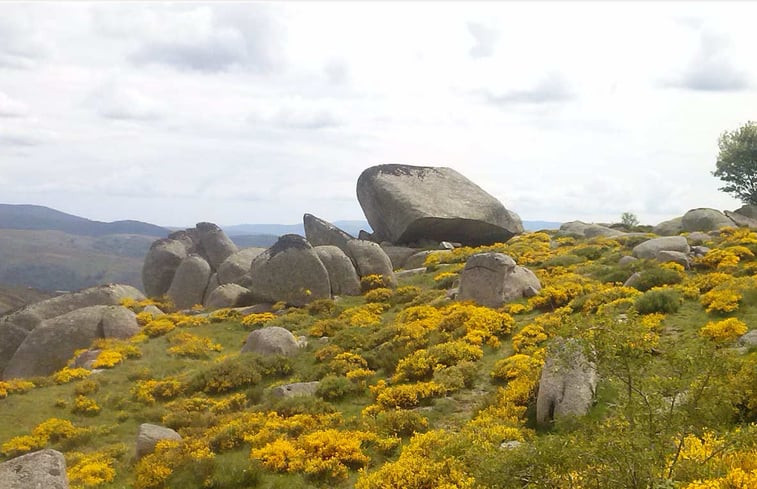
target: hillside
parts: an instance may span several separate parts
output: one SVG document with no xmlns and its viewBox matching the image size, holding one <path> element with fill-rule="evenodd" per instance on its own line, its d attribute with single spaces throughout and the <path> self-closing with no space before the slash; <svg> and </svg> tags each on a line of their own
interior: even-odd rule
<svg viewBox="0 0 757 489">
<path fill-rule="evenodd" d="M 356 487 L 360 489 L 409 488 L 755 488 L 757 481 L 757 347 L 739 347 L 738 338 L 757 323 L 757 233 L 728 229 L 704 243 L 711 250 L 693 262 L 693 269 L 646 259 L 618 261 L 648 236 L 636 235 L 591 239 L 555 238 L 546 233 L 527 233 L 504 244 L 434 253 L 421 274 L 400 275 L 398 289 L 376 288 L 361 296 L 317 301 L 303 308 L 275 307 L 276 313 L 248 314 L 224 309 L 204 316 L 139 314 L 144 332 L 131 340 L 98 342 L 101 373 L 67 368 L 50 377 L 0 383 L 0 449 L 6 458 L 49 445 L 65 453 L 72 487 L 121 488 L 253 488 Z M 594 403 L 584 417 L 565 417 L 546 425 L 536 424 L 537 390 L 545 359 L 554 355 L 557 337 L 571 338 L 576 352 L 590 359 L 599 377 Z M 535 272 L 544 287 L 538 294 L 494 309 L 449 300 L 446 295 L 470 254 L 483 251 L 503 252 Z M 248 333 L 278 325 L 306 338 L 308 343 L 292 357 L 239 354 Z M 155 453 L 135 461 L 134 442 L 140 423 L 155 423 L 178 430 L 184 441 L 160 443 Z M 275 397 L 277 385 L 320 380 L 315 396 Z M 365 279 L 366 290 L 380 285 L 380 280 Z M 638 272 L 634 287 L 620 285 Z M 126 304 L 139 312 L 147 302 Z"/>
<path fill-rule="evenodd" d="M 48 298 L 52 295 L 43 291 L 27 287 L 11 286 L 6 286 L 0 285 L 0 315 L 7 313 L 7 312 L 27 304 L 40 301 Z"/>
</svg>

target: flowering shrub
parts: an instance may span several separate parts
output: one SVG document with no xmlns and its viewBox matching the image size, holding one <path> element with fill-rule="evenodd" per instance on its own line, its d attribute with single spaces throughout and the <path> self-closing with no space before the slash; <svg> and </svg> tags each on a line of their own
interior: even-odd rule
<svg viewBox="0 0 757 489">
<path fill-rule="evenodd" d="M 390 305 L 383 303 L 369 303 L 364 305 L 350 308 L 345 310 L 339 315 L 339 319 L 347 321 L 352 326 L 373 326 L 381 323 L 381 315 Z"/>
<path fill-rule="evenodd" d="M 71 412 L 88 416 L 94 416 L 98 414 L 101 410 L 100 406 L 96 402 L 96 401 L 88 397 L 82 395 L 78 395 L 75 400 L 74 405 Z"/>
<path fill-rule="evenodd" d="M 390 287 L 391 285 L 391 279 L 382 275 L 378 274 L 372 274 L 361 277 L 360 281 L 361 289 L 364 292 L 379 288 Z"/>
<path fill-rule="evenodd" d="M 512 337 L 512 344 L 513 348 L 516 353 L 529 353 L 537 348 L 549 338 L 542 326 L 534 323 L 530 323 L 522 328 L 519 332 Z"/>
<path fill-rule="evenodd" d="M 137 381 L 136 385 L 132 388 L 132 393 L 138 401 L 148 404 L 152 404 L 159 400 L 167 400 L 175 397 L 181 393 L 183 389 L 182 383 L 175 379 L 166 379 L 162 380 L 143 380 Z"/>
<path fill-rule="evenodd" d="M 13 457 L 44 448 L 48 443 L 63 440 L 73 439 L 87 433 L 88 429 L 75 427 L 70 421 L 57 418 L 49 418 L 36 426 L 32 431 L 31 435 L 24 435 L 15 437 L 3 444 L 0 448 L 0 452 L 6 456 Z"/>
<path fill-rule="evenodd" d="M 720 343 L 732 341 L 746 333 L 748 329 L 745 323 L 735 318 L 729 318 L 724 320 L 716 322 L 708 322 L 705 326 L 700 329 L 700 335 L 713 341 Z"/>
<path fill-rule="evenodd" d="M 169 344 L 173 345 L 167 350 L 169 354 L 185 357 L 196 358 L 207 358 L 209 353 L 213 351 L 218 352 L 222 350 L 222 345 L 213 342 L 210 338 L 198 336 L 187 332 L 182 331 L 172 336 L 168 339 Z"/>
<path fill-rule="evenodd" d="M 263 313 L 254 313 L 247 315 L 242 318 L 241 323 L 244 326 L 248 329 L 252 329 L 254 328 L 261 327 L 267 322 L 272 320 L 276 318 L 275 314 L 268 312 Z"/>
<path fill-rule="evenodd" d="M 706 307 L 706 312 L 716 312 L 725 313 L 737 310 L 740 302 L 742 298 L 742 294 L 738 291 L 730 288 L 717 287 L 702 295 L 700 299 L 701 304 Z"/>
<path fill-rule="evenodd" d="M 13 379 L 6 381 L 0 381 L 0 399 L 6 398 L 8 394 L 15 393 L 23 393 L 28 391 L 34 388 L 35 384 L 33 382 L 19 379 Z"/>
<path fill-rule="evenodd" d="M 322 319 L 315 322 L 308 331 L 309 335 L 316 337 L 328 336 L 332 336 L 344 329 L 349 325 L 346 321 L 339 319 Z"/>
<path fill-rule="evenodd" d="M 404 380 L 420 380 L 429 378 L 435 370 L 455 365 L 462 361 L 476 361 L 483 357 L 483 352 L 480 346 L 472 345 L 464 341 L 456 341 L 439 344 L 426 349 L 417 350 L 401 360 L 397 365 L 396 372 L 392 379 L 395 383 Z"/>
<path fill-rule="evenodd" d="M 517 378 L 527 376 L 532 372 L 541 368 L 541 363 L 538 359 L 528 355 L 522 354 L 516 354 L 500 360 L 495 364 L 491 373 L 491 377 L 496 380 L 505 381 L 513 380 Z"/>
<path fill-rule="evenodd" d="M 373 411 L 377 412 L 382 410 L 399 408 L 406 409 L 417 407 L 422 402 L 431 398 L 446 394 L 446 389 L 442 385 L 435 382 L 420 382 L 412 384 L 402 384 L 388 387 L 384 381 L 380 381 L 376 386 L 371 387 L 371 391 L 376 397 L 375 401 L 378 409 Z"/>
<path fill-rule="evenodd" d="M 92 368 L 111 368 L 123 362 L 125 357 L 119 352 L 114 350 L 104 350 L 99 353 L 97 358 L 92 362 Z"/>
<path fill-rule="evenodd" d="M 91 371 L 87 369 L 83 368 L 71 368 L 65 367 L 52 375 L 55 383 L 60 384 L 65 384 L 71 382 L 75 380 L 79 380 L 87 377 L 91 375 Z"/>
<path fill-rule="evenodd" d="M 433 278 L 437 288 L 445 289 L 453 286 L 459 275 L 456 273 L 446 271 L 438 274 Z"/>
<path fill-rule="evenodd" d="M 390 301 L 395 304 L 402 304 L 410 302 L 418 296 L 421 292 L 420 287 L 414 286 L 403 286 L 396 289 Z"/>
<path fill-rule="evenodd" d="M 115 477 L 116 472 L 114 468 L 115 460 L 111 454 L 102 452 L 94 452 L 85 454 L 77 452 L 67 453 L 67 473 L 72 489 L 92 487 L 113 481 Z"/>
<path fill-rule="evenodd" d="M 388 302 L 392 297 L 394 292 L 388 288 L 382 287 L 369 290 L 369 291 L 364 294 L 365 301 L 369 303 L 381 303 Z"/>
<path fill-rule="evenodd" d="M 211 312 L 208 318 L 211 323 L 216 323 L 230 321 L 235 321 L 241 319 L 241 314 L 238 310 L 234 310 L 229 308 L 224 308 Z"/>
<path fill-rule="evenodd" d="M 157 337 L 165 334 L 175 329 L 177 325 L 167 317 L 160 317 L 162 318 L 155 319 L 149 322 L 144 326 L 143 331 L 146 334 L 150 337 Z"/>
</svg>

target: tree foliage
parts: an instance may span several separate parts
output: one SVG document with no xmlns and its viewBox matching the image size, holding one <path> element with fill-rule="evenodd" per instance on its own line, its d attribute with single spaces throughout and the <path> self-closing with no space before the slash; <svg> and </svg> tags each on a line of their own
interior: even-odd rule
<svg viewBox="0 0 757 489">
<path fill-rule="evenodd" d="M 733 195 L 746 204 L 757 205 L 757 122 L 750 121 L 734 131 L 725 131 L 718 140 L 719 152 L 716 165 L 716 169 L 712 174 L 726 183 L 720 190 Z"/>
<path fill-rule="evenodd" d="M 639 221 L 636 215 L 630 212 L 624 212 L 621 216 L 621 223 L 628 228 L 632 228 L 639 225 Z"/>
</svg>

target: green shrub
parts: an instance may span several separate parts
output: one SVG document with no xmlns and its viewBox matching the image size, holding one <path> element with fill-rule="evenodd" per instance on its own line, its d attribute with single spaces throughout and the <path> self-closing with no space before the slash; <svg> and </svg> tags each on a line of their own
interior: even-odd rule
<svg viewBox="0 0 757 489">
<path fill-rule="evenodd" d="M 547 260 L 543 262 L 542 266 L 545 267 L 569 267 L 569 266 L 585 262 L 587 258 L 574 254 L 565 254 L 552 257 Z"/>
<path fill-rule="evenodd" d="M 590 245 L 591 246 L 585 246 L 578 248 L 573 251 L 573 254 L 582 257 L 586 258 L 588 260 L 596 260 L 600 258 L 604 250 L 602 247 Z"/>
<path fill-rule="evenodd" d="M 283 416 L 290 417 L 299 414 L 311 414 L 315 415 L 322 414 L 327 414 L 336 412 L 336 408 L 331 404 L 318 397 L 308 396 L 304 395 L 278 399 L 272 401 L 269 409 L 274 411 Z"/>
<path fill-rule="evenodd" d="M 196 374 L 188 383 L 188 389 L 193 392 L 200 391 L 217 394 L 232 391 L 240 388 L 257 384 L 262 378 L 257 356 L 250 354 L 241 354 L 236 357 L 226 359 L 219 363 L 211 365 L 204 370 Z"/>
<path fill-rule="evenodd" d="M 398 288 L 393 295 L 390 300 L 390 304 L 402 304 L 407 303 L 411 301 L 417 297 L 421 292 L 420 287 L 414 286 L 404 286 Z"/>
<path fill-rule="evenodd" d="M 658 313 L 674 313 L 678 311 L 682 302 L 682 296 L 677 290 L 671 289 L 654 289 L 646 292 L 637 298 L 635 302 L 635 306 L 639 313 L 643 314 Z"/>
<path fill-rule="evenodd" d="M 285 377 L 292 374 L 294 370 L 291 360 L 287 357 L 282 355 L 274 355 L 270 356 L 262 356 L 256 358 L 256 363 L 261 373 L 266 377 Z"/>
<path fill-rule="evenodd" d="M 680 283 L 683 278 L 681 274 L 674 270 L 657 267 L 641 271 L 639 277 L 636 281 L 633 286 L 637 289 L 643 292 L 653 288 Z"/>
<path fill-rule="evenodd" d="M 317 396 L 327 401 L 336 401 L 340 400 L 356 391 L 356 387 L 355 384 L 345 377 L 342 376 L 328 375 L 321 380 L 316 391 Z"/>
<path fill-rule="evenodd" d="M 306 306 L 308 313 L 314 316 L 322 316 L 329 317 L 333 316 L 336 311 L 336 304 L 333 299 L 320 299 L 314 301 L 310 303 Z"/>
</svg>

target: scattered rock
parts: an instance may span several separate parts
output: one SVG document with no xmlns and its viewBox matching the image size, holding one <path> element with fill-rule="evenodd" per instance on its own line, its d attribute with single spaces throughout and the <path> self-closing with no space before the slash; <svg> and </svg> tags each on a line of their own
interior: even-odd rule
<svg viewBox="0 0 757 489">
<path fill-rule="evenodd" d="M 81 353 L 74 359 L 73 366 L 75 368 L 81 368 L 92 369 L 92 363 L 97 359 L 100 354 L 102 350 L 98 349 L 91 349 L 85 351 Z"/>
<path fill-rule="evenodd" d="M 420 275 L 426 272 L 428 270 L 424 267 L 402 270 L 395 272 L 395 275 L 398 280 L 402 278 Z"/>
<path fill-rule="evenodd" d="M 136 443 L 136 456 L 137 460 L 146 455 L 153 453 L 158 442 L 164 440 L 172 440 L 179 441 L 183 439 L 177 432 L 172 429 L 158 425 L 143 423 L 139 427 Z"/>
<path fill-rule="evenodd" d="M 292 356 L 298 353 L 300 348 L 297 340 L 292 333 L 282 327 L 272 326 L 255 330 L 249 334 L 241 351 L 255 353 L 262 355 L 277 355 Z"/>
<path fill-rule="evenodd" d="M 509 440 L 511 441 L 506 441 L 501 443 L 500 445 L 500 449 L 514 449 L 520 447 L 522 444 L 522 442 L 515 440 Z"/>
<path fill-rule="evenodd" d="M 757 346 L 757 329 L 750 331 L 741 336 L 739 340 L 739 344 L 744 346 L 749 347 Z"/>
<path fill-rule="evenodd" d="M 402 165 L 393 164 L 370 167 L 361 173 L 357 183 L 357 196 L 364 213 L 374 232 L 375 239 L 400 244 L 411 243 L 423 239 L 454 241 L 469 245 L 480 245 L 506 241 L 514 235 L 523 232 L 522 222 L 516 214 L 507 210 L 499 201 L 459 173 L 449 168 Z"/>
<path fill-rule="evenodd" d="M 691 252 L 693 256 L 699 257 L 703 256 L 708 252 L 710 251 L 710 248 L 705 246 L 692 246 L 691 248 Z"/>
<path fill-rule="evenodd" d="M 652 232 L 660 236 L 672 236 L 679 235 L 683 230 L 682 217 L 677 217 L 663 222 L 662 222 L 653 227 Z"/>
<path fill-rule="evenodd" d="M 318 380 L 313 382 L 302 382 L 289 384 L 278 386 L 271 390 L 271 395 L 274 397 L 285 398 L 301 396 L 310 396 L 314 395 L 320 383 Z"/>
<path fill-rule="evenodd" d="M 690 269 L 690 261 L 688 256 L 686 253 L 675 251 L 664 250 L 657 252 L 655 256 L 656 260 L 663 263 L 668 262 L 672 262 L 681 265 L 686 269 Z"/>
<path fill-rule="evenodd" d="M 302 236 L 291 234 L 280 237 L 275 244 L 253 260 L 250 269 L 250 279 L 249 288 L 254 298 L 262 302 L 273 302 L 283 301 L 288 304 L 299 307 L 314 300 L 332 297 L 328 271 L 311 245 Z"/>
<path fill-rule="evenodd" d="M 55 450 L 49 449 L 44 449 L 14 458 L 0 464 L 0 489 L 69 489 L 65 460 L 63 454 Z"/>
<path fill-rule="evenodd" d="M 382 244 L 381 247 L 390 259 L 392 266 L 394 270 L 406 268 L 405 263 L 409 258 L 418 252 L 418 250 L 410 247 L 388 245 Z"/>
<path fill-rule="evenodd" d="M 517 266 L 514 260 L 505 254 L 489 252 L 475 254 L 469 257 L 460 278 L 460 285 L 457 299 L 462 301 L 471 300 L 481 305 L 494 308 L 502 306 L 506 302 L 522 298 L 528 294 L 532 295 L 541 289 L 541 284 L 533 273 L 524 267 Z"/>
<path fill-rule="evenodd" d="M 231 308 L 239 306 L 241 301 L 249 294 L 249 290 L 237 284 L 230 283 L 218 286 L 210 293 L 204 305 L 206 309 L 210 309 Z"/>
<path fill-rule="evenodd" d="M 558 231 L 555 235 L 556 237 L 569 236 L 583 238 L 590 238 L 600 236 L 612 237 L 626 234 L 621 231 L 602 225 L 593 223 L 585 223 L 581 221 L 573 221 L 571 222 L 563 223 Z"/>
<path fill-rule="evenodd" d="M 175 239 L 161 239 L 152 243 L 150 249 L 146 255 L 142 270 L 142 280 L 145 293 L 150 297 L 158 297 L 164 295 L 169 289 L 175 274 L 176 270 L 182 261 L 187 255 L 186 243 Z"/>
<path fill-rule="evenodd" d="M 638 284 L 641 279 L 642 276 L 640 272 L 635 272 L 624 282 L 623 286 L 626 287 L 630 287 L 635 288 Z"/>
<path fill-rule="evenodd" d="M 587 413 L 592 404 L 597 383 L 597 375 L 595 367 L 586 358 L 579 343 L 572 339 L 557 338 L 549 349 L 541 375 L 538 391 L 536 407 L 536 421 L 540 424 L 546 424 L 563 416 L 582 416 Z"/>
<path fill-rule="evenodd" d="M 173 280 L 167 294 L 177 309 L 188 309 L 197 304 L 202 304 L 205 292 L 208 285 L 211 273 L 211 268 L 207 261 L 197 254 L 193 254 L 186 257 L 181 263 L 177 269 Z"/>
<path fill-rule="evenodd" d="M 219 284 L 238 283 L 243 276 L 249 272 L 252 260 L 265 251 L 265 248 L 245 248 L 229 256 L 218 268 L 218 280 Z"/>
<path fill-rule="evenodd" d="M 28 334 L 8 363 L 3 374 L 3 378 L 24 378 L 49 375 L 64 367 L 77 350 L 88 348 L 95 339 L 112 337 L 127 338 L 139 332 L 140 329 L 133 312 L 121 306 L 93 306 L 83 308 L 46 320 Z"/>
<path fill-rule="evenodd" d="M 360 281 L 352 261 L 339 247 L 332 245 L 324 245 L 314 247 L 318 257 L 325 267 L 328 273 L 331 290 L 331 295 L 341 295 L 356 296 L 361 294 Z"/>
<path fill-rule="evenodd" d="M 669 237 L 654 238 L 643 242 L 634 247 L 632 252 L 637 258 L 652 259 L 661 251 L 676 251 L 684 253 L 688 253 L 690 249 L 686 238 L 682 236 L 667 236 Z"/>
<path fill-rule="evenodd" d="M 732 227 L 735 225 L 733 221 L 727 217 L 721 212 L 717 210 L 708 208 L 700 208 L 689 210 L 682 218 L 682 226 L 684 231 L 692 232 L 695 231 L 707 231 L 718 230 L 723 227 Z"/>
<path fill-rule="evenodd" d="M 330 223 L 314 216 L 310 214 L 304 214 L 303 219 L 306 240 L 313 246 L 333 245 L 339 248 L 346 253 L 346 246 L 348 241 L 354 239 L 354 237 Z"/>
<path fill-rule="evenodd" d="M 360 277 L 374 274 L 381 275 L 388 278 L 392 287 L 396 287 L 396 279 L 394 275 L 391 261 L 387 255 L 379 245 L 370 241 L 358 240 L 352 240 L 347 243 L 347 254 L 352 259 L 355 264 L 357 272 Z"/>
<path fill-rule="evenodd" d="M 624 256 L 619 259 L 618 264 L 618 265 L 622 266 L 626 266 L 638 260 L 636 257 L 630 256 Z"/>
</svg>

